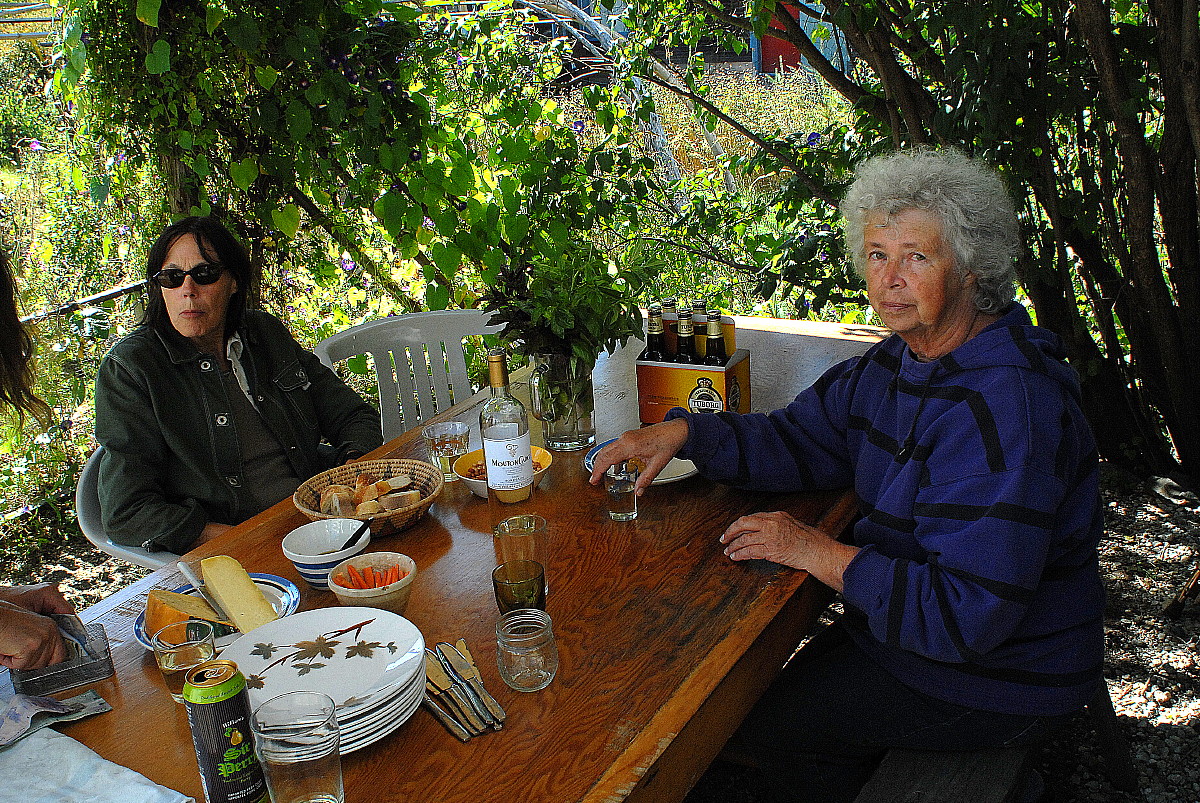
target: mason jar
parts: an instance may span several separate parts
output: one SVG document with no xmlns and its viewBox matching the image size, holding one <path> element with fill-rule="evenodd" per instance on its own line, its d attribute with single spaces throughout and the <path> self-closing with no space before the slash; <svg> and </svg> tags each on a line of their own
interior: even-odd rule
<svg viewBox="0 0 1200 803">
<path fill-rule="evenodd" d="M 534 609 L 518 609 L 503 615 L 497 624 L 497 662 L 500 676 L 507 685 L 516 691 L 529 692 L 541 690 L 550 684 L 558 669 L 559 657 L 550 617 L 545 611 Z"/>
</svg>

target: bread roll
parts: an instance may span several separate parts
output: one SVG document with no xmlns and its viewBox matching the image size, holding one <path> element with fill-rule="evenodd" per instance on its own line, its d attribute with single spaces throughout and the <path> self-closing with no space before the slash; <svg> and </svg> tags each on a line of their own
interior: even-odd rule
<svg viewBox="0 0 1200 803">
<path fill-rule="evenodd" d="M 352 494 L 346 490 L 334 490 L 340 488 L 345 488 L 345 486 L 330 486 L 323 491 L 320 498 L 320 511 L 325 514 L 339 516 L 345 515 L 346 508 L 353 510 Z"/>
<path fill-rule="evenodd" d="M 410 506 L 419 503 L 422 497 L 420 492 L 415 490 L 395 492 L 379 497 L 378 502 L 385 510 L 394 510 Z"/>
<path fill-rule="evenodd" d="M 377 499 L 371 499 L 357 505 L 355 509 L 355 515 L 360 516 L 364 516 L 373 515 L 384 511 L 384 509 Z"/>
</svg>

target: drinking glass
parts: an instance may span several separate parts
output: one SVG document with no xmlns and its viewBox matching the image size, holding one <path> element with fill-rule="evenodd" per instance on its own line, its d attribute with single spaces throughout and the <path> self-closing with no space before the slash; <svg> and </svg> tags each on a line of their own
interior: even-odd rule
<svg viewBox="0 0 1200 803">
<path fill-rule="evenodd" d="M 516 560 L 532 560 L 546 566 L 548 554 L 548 522 L 544 517 L 534 514 L 523 514 L 510 517 L 497 524 L 494 530 L 494 544 L 496 559 L 498 564 Z"/>
<path fill-rule="evenodd" d="M 214 629 L 210 622 L 198 620 L 187 620 L 173 623 L 162 628 L 153 635 L 151 641 L 157 664 L 163 676 L 167 688 L 176 703 L 183 703 L 182 694 L 187 672 L 191 669 L 213 658 L 215 653 Z"/>
<path fill-rule="evenodd" d="M 637 516 L 637 498 L 634 488 L 639 475 L 638 465 L 632 461 L 621 461 L 608 468 L 604 475 L 604 486 L 606 493 L 608 516 L 615 521 L 622 522 L 634 520 Z"/>
<path fill-rule="evenodd" d="M 531 608 L 545 610 L 545 586 L 544 568 L 539 562 L 528 560 L 517 560 L 504 563 L 496 567 L 491 574 L 496 601 L 501 614 L 520 609 Z"/>
<path fill-rule="evenodd" d="M 339 749 L 339 733 L 335 715 L 335 702 L 325 694 L 309 691 L 294 691 L 268 699 L 254 710 L 251 720 L 256 752 L 262 765 L 273 803 L 343 803 L 344 798 Z"/>
<path fill-rule="evenodd" d="M 509 687 L 517 691 L 530 692 L 541 690 L 551 683 L 558 669 L 559 657 L 550 617 L 543 611 L 535 609 L 520 609 L 503 615 L 497 625 L 497 662 L 500 676 Z"/>
<path fill-rule="evenodd" d="M 469 425 L 458 420 L 427 425 L 421 430 L 429 451 L 430 461 L 441 469 L 445 482 L 452 482 L 459 479 L 452 469 L 456 459 L 468 451 L 469 441 Z"/>
</svg>

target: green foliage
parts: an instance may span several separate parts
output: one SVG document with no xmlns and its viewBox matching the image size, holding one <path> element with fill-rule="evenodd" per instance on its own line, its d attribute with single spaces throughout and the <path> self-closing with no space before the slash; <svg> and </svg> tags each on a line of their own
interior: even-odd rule
<svg viewBox="0 0 1200 803">
<path fill-rule="evenodd" d="M 46 98 L 44 91 L 51 74 L 31 43 L 20 43 L 0 55 L 0 166 L 16 168 L 20 166 L 25 155 L 48 146 L 54 148 L 60 139 L 55 105 Z"/>
<path fill-rule="evenodd" d="M 501 269 L 494 284 L 484 293 L 485 308 L 494 314 L 490 322 L 504 325 L 502 335 L 515 343 L 523 354 L 556 354 L 571 357 L 579 363 L 591 366 L 602 351 L 610 352 L 642 332 L 642 316 L 636 300 L 645 283 L 645 276 L 635 269 L 618 267 L 592 246 L 567 245 L 560 257 L 546 261 L 535 261 Z"/>
</svg>

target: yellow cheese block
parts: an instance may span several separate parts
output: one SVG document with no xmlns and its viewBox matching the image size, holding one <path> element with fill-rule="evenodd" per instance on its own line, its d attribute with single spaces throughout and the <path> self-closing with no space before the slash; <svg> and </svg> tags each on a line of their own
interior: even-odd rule
<svg viewBox="0 0 1200 803">
<path fill-rule="evenodd" d="M 232 623 L 224 620 L 200 597 L 157 589 L 153 589 L 148 594 L 145 618 L 146 633 L 151 637 L 164 627 L 172 623 L 194 619 L 200 619 L 233 628 Z"/>
<path fill-rule="evenodd" d="M 219 555 L 203 559 L 200 563 L 205 587 L 242 633 L 246 633 L 279 617 L 275 610 L 238 561 L 230 556 Z"/>
</svg>

